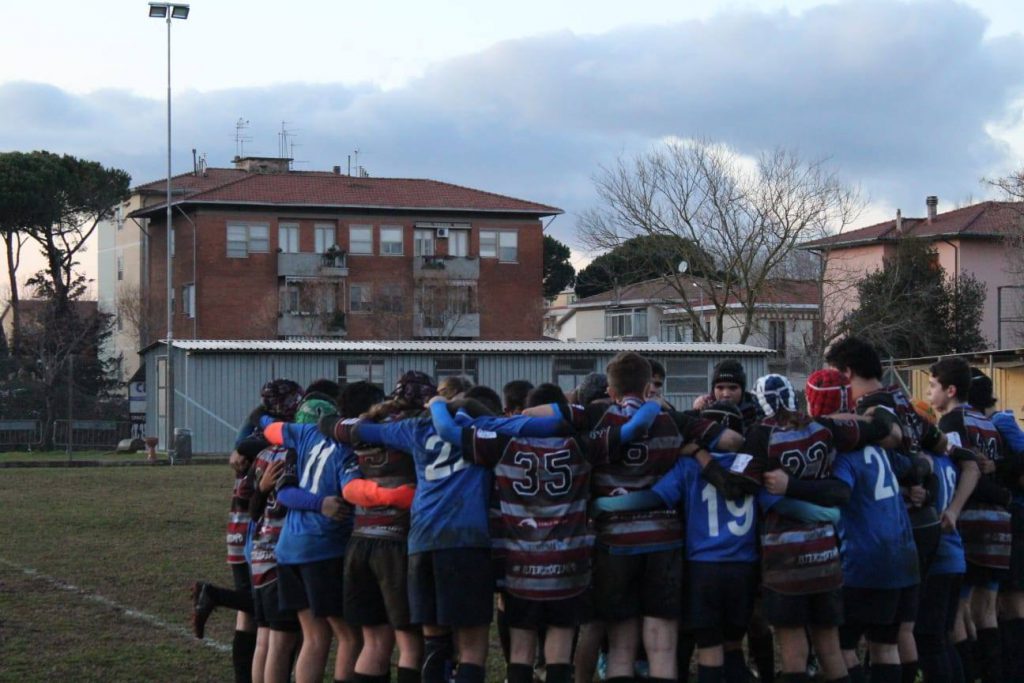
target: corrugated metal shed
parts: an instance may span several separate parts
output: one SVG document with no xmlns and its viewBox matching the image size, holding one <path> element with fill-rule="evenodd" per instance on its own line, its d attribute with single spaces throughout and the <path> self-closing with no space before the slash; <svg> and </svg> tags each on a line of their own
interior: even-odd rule
<svg viewBox="0 0 1024 683">
<path fill-rule="evenodd" d="M 240 341 L 230 340 L 177 341 L 173 341 L 176 427 L 187 427 L 193 431 L 193 450 L 202 453 L 229 452 L 238 426 L 258 402 L 260 387 L 271 378 L 284 377 L 306 384 L 321 377 L 342 382 L 368 379 L 389 391 L 404 371 L 419 370 L 436 377 L 461 374 L 497 390 L 512 379 L 525 379 L 535 384 L 553 381 L 570 390 L 588 372 L 601 371 L 618 351 L 634 351 L 662 362 L 667 367 L 666 397 L 678 407 L 688 407 L 695 397 L 707 391 L 714 364 L 726 357 L 738 359 L 746 369 L 750 384 L 765 371 L 770 350 L 735 344 L 619 342 L 384 341 L 364 342 L 297 340 Z M 143 351 L 147 382 L 147 434 L 163 438 L 166 344 L 157 342 Z"/>
</svg>

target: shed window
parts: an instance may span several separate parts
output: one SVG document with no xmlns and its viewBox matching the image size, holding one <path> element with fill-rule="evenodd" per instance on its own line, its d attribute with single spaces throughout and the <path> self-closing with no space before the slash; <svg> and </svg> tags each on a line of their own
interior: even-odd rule
<svg viewBox="0 0 1024 683">
<path fill-rule="evenodd" d="M 384 390 L 384 359 L 360 358 L 339 360 L 338 383 L 343 387 L 352 382 L 364 381 L 375 384 Z"/>
<path fill-rule="evenodd" d="M 672 395 L 695 394 L 702 394 L 707 391 L 709 379 L 707 361 L 703 359 L 670 359 L 665 362 L 667 377 L 666 375 L 665 393 Z"/>
<path fill-rule="evenodd" d="M 444 356 L 436 358 L 435 363 L 435 378 L 439 383 L 444 377 L 453 376 L 461 376 L 469 378 L 475 384 L 477 383 L 478 373 L 478 359 L 475 357 L 460 355 L 458 356 Z"/>
<path fill-rule="evenodd" d="M 553 373 L 555 383 L 565 392 L 575 389 L 586 376 L 596 370 L 596 358 L 556 358 L 554 362 Z"/>
</svg>

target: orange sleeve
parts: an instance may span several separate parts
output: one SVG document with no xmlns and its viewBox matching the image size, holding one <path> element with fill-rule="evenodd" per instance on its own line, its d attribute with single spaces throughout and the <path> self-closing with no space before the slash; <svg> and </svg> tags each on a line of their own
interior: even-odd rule
<svg viewBox="0 0 1024 683">
<path fill-rule="evenodd" d="M 284 422 L 275 422 L 263 429 L 263 435 L 269 443 L 280 446 L 284 444 L 283 438 Z"/>
<path fill-rule="evenodd" d="M 363 507 L 380 507 L 385 506 L 406 509 L 410 508 L 415 490 L 415 486 L 405 485 L 394 488 L 385 488 L 372 481 L 364 479 L 354 479 L 343 488 L 342 494 L 345 500 L 351 504 Z"/>
</svg>

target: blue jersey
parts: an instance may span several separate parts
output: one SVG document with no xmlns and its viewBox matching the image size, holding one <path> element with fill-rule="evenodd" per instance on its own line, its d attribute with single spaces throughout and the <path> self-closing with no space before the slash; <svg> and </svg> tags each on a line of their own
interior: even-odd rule
<svg viewBox="0 0 1024 683">
<path fill-rule="evenodd" d="M 966 570 L 966 563 L 962 539 L 958 530 L 954 528 L 953 532 L 945 532 L 941 535 L 935 558 L 929 568 L 930 575 L 963 574 Z M 958 481 L 958 469 L 948 456 L 943 455 L 929 454 L 933 463 L 933 470 L 938 481 L 935 504 L 936 508 L 940 513 L 946 510 L 954 495 Z"/>
<path fill-rule="evenodd" d="M 438 435 L 430 418 L 413 418 L 385 424 L 360 426 L 360 434 L 373 434 L 374 438 L 369 440 L 413 455 L 418 482 L 411 510 L 411 523 L 408 540 L 409 554 L 453 548 L 491 548 L 488 518 L 488 499 L 492 484 L 492 472 L 490 468 L 472 464 L 464 459 L 462 444 L 450 444 Z M 513 437 L 530 418 L 520 416 L 508 418 L 483 417 L 474 419 L 459 411 L 454 418 L 460 426 L 500 432 Z"/>
<path fill-rule="evenodd" d="M 341 495 L 344 473 L 355 454 L 350 447 L 331 440 L 321 434 L 316 425 L 287 423 L 282 428 L 283 445 L 294 450 L 297 454 L 296 467 L 291 471 L 286 470 L 282 477 L 283 484 L 293 484 L 313 494 L 330 497 Z M 278 564 L 301 564 L 343 556 L 352 530 L 352 520 L 337 521 L 323 515 L 318 511 L 288 510 L 276 548 Z"/>
<path fill-rule="evenodd" d="M 910 522 L 888 454 L 879 447 L 869 446 L 862 449 L 838 455 L 834 463 L 832 476 L 848 485 L 852 491 L 850 500 L 842 508 L 838 527 L 841 540 L 843 584 L 854 587 L 889 589 L 903 588 L 919 583 L 918 559 Z"/>
<path fill-rule="evenodd" d="M 681 504 L 685 521 L 685 542 L 688 560 L 702 562 L 745 562 L 754 563 L 759 561 L 756 516 L 753 496 L 747 496 L 739 501 L 730 500 L 719 494 L 716 488 L 701 477 L 701 468 L 693 458 L 683 457 L 650 489 L 671 509 Z M 715 454 L 715 459 L 728 471 L 735 458 L 735 454 Z"/>
</svg>

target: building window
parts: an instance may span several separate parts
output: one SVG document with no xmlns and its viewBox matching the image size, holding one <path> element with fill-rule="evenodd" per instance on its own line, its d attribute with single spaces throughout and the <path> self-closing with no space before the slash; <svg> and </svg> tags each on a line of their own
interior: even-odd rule
<svg viewBox="0 0 1024 683">
<path fill-rule="evenodd" d="M 666 359 L 664 363 L 666 370 L 664 393 L 668 399 L 679 407 L 689 406 L 692 399 L 699 395 L 704 394 L 708 389 L 709 378 L 707 361 L 703 359 Z"/>
<path fill-rule="evenodd" d="M 290 223 L 283 223 L 279 225 L 279 250 L 283 253 L 299 253 L 299 228 L 298 224 Z"/>
<path fill-rule="evenodd" d="M 182 285 L 182 313 L 189 318 L 195 318 L 195 283 Z"/>
<path fill-rule="evenodd" d="M 455 257 L 468 257 L 469 253 L 469 231 L 461 229 L 453 229 L 449 231 L 448 246 L 448 255 Z"/>
<path fill-rule="evenodd" d="M 456 376 L 466 377 L 471 380 L 474 384 L 478 384 L 478 359 L 475 357 L 471 357 L 463 355 L 456 355 L 454 356 L 443 356 L 435 358 L 435 378 L 438 383 L 445 377 Z"/>
<path fill-rule="evenodd" d="M 124 259 L 123 255 L 118 255 L 116 259 L 117 275 L 117 280 L 120 281 L 124 279 Z"/>
<path fill-rule="evenodd" d="M 373 254 L 373 231 L 372 226 L 364 225 L 353 225 L 349 227 L 349 253 L 371 255 Z"/>
<path fill-rule="evenodd" d="M 315 238 L 315 252 L 321 254 L 326 253 L 329 249 L 337 244 L 336 229 L 334 225 L 319 224 L 314 226 Z"/>
<path fill-rule="evenodd" d="M 337 298 L 338 294 L 337 283 L 321 280 L 312 280 L 288 279 L 280 292 L 280 305 L 282 313 L 301 316 L 312 315 L 324 315 L 334 313 L 337 308 Z"/>
<path fill-rule="evenodd" d="M 380 231 L 381 254 L 391 256 L 400 256 L 404 254 L 403 233 L 403 228 L 399 226 L 381 226 Z"/>
<path fill-rule="evenodd" d="M 518 234 L 514 231 L 483 230 L 480 234 L 480 258 L 496 258 L 502 262 L 516 262 L 518 258 Z"/>
<path fill-rule="evenodd" d="M 553 371 L 554 382 L 565 392 L 574 390 L 587 375 L 595 371 L 596 367 L 596 360 L 592 358 L 556 358 L 554 362 Z"/>
<path fill-rule="evenodd" d="M 352 284 L 349 289 L 350 293 L 350 303 L 349 310 L 353 313 L 363 313 L 370 312 L 372 308 L 371 301 L 371 286 L 367 284 Z"/>
<path fill-rule="evenodd" d="M 776 357 L 784 358 L 786 355 L 786 325 L 785 321 L 779 320 L 770 320 L 768 323 L 768 346 L 775 350 Z"/>
<path fill-rule="evenodd" d="M 416 229 L 414 232 L 414 256 L 431 256 L 435 255 L 435 231 L 432 229 Z"/>
<path fill-rule="evenodd" d="M 497 258 L 498 242 L 497 231 L 480 231 L 479 254 L 480 258 Z"/>
<path fill-rule="evenodd" d="M 605 312 L 606 334 L 606 339 L 617 339 L 641 337 L 647 337 L 647 312 L 645 308 L 621 310 L 609 310 Z"/>
<path fill-rule="evenodd" d="M 251 253 L 269 253 L 269 228 L 268 224 L 236 223 L 227 223 L 227 258 L 246 258 Z"/>
<path fill-rule="evenodd" d="M 671 320 L 673 321 L 662 321 L 660 325 L 660 330 L 659 339 L 664 342 L 671 342 L 675 343 L 684 342 L 690 342 L 694 341 L 694 331 L 693 324 L 689 321 Z"/>
<path fill-rule="evenodd" d="M 357 358 L 339 360 L 338 379 L 338 384 L 343 387 L 349 383 L 364 381 L 374 384 L 384 389 L 384 363 L 383 359 Z"/>
<path fill-rule="evenodd" d="M 405 309 L 404 302 L 405 298 L 401 285 L 392 283 L 378 285 L 377 305 L 376 308 L 377 312 L 399 314 L 403 313 Z"/>
</svg>

